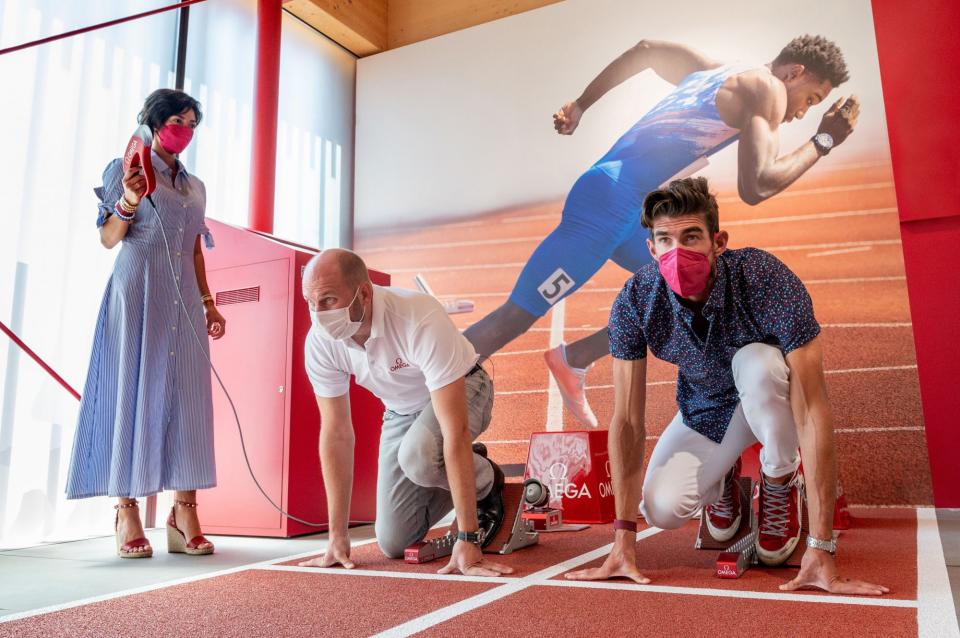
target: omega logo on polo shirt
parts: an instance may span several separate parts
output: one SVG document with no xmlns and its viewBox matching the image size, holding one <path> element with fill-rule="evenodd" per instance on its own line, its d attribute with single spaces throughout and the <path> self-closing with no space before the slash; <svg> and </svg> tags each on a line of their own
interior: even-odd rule
<svg viewBox="0 0 960 638">
<path fill-rule="evenodd" d="M 395 372 L 400 369 L 407 367 L 410 365 L 404 362 L 398 357 L 396 360 L 394 365 L 390 367 L 390 372 Z"/>
</svg>

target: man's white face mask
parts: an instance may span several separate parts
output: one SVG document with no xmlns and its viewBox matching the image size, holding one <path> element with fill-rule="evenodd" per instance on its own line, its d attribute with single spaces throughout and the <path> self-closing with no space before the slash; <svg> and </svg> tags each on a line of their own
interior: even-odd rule
<svg viewBox="0 0 960 638">
<path fill-rule="evenodd" d="M 310 311 L 312 322 L 319 336 L 330 341 L 342 341 L 350 338 L 356 334 L 362 324 L 364 316 L 358 321 L 350 321 L 350 310 L 359 293 L 359 288 L 348 306 L 324 311 Z"/>
</svg>

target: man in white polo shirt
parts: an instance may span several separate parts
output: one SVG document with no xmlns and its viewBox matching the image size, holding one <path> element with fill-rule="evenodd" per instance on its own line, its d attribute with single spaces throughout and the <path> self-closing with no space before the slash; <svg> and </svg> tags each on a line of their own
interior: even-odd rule
<svg viewBox="0 0 960 638">
<path fill-rule="evenodd" d="M 416 292 L 373 285 L 361 258 L 349 250 L 329 249 L 312 258 L 303 272 L 303 294 L 310 307 L 313 324 L 305 343 L 306 367 L 321 411 L 320 456 L 329 512 L 330 544 L 324 556 L 300 564 L 327 567 L 339 564 L 352 569 L 348 523 L 353 467 L 353 432 L 348 391 L 350 375 L 381 399 L 386 407 L 380 441 L 375 532 L 379 546 L 388 557 L 400 558 L 406 547 L 423 539 L 430 528 L 454 508 L 460 533 L 450 561 L 440 573 L 458 570 L 466 575 L 498 576 L 513 570 L 485 559 L 480 549 L 502 525 L 504 474 L 481 446 L 470 443 L 488 427 L 492 411 L 493 389 L 491 379 L 478 364 L 475 349 L 457 330 L 436 298 Z"/>
</svg>

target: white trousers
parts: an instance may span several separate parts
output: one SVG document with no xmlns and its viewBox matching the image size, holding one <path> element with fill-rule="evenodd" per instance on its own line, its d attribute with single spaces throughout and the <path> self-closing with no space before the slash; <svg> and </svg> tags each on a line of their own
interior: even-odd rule
<svg viewBox="0 0 960 638">
<path fill-rule="evenodd" d="M 763 446 L 760 456 L 762 472 L 772 479 L 791 474 L 800 466 L 798 435 L 790 404 L 789 391 L 789 370 L 780 349 L 756 342 L 741 348 L 732 359 L 732 371 L 740 399 L 721 444 L 717 443 L 684 425 L 681 414 L 677 414 L 665 430 L 654 448 L 643 483 L 641 512 L 649 524 L 664 529 L 678 528 L 697 513 L 701 507 L 715 502 L 720 497 L 724 478 L 744 450 L 759 441 Z"/>
</svg>

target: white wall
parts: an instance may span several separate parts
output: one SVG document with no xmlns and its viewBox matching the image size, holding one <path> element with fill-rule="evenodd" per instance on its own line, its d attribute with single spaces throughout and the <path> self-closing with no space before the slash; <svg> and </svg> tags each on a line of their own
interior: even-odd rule
<svg viewBox="0 0 960 638">
<path fill-rule="evenodd" d="M 870 0 L 812 0 L 802 3 L 783 0 L 686 0 L 681 7 L 677 3 L 630 0 L 566 0 L 566 1 L 359 60 L 357 70 L 355 225 L 360 230 L 472 215 L 501 208 L 563 198 L 577 176 L 601 156 L 615 140 L 671 89 L 649 70 L 618 87 L 587 112 L 574 136 L 562 137 L 553 132 L 551 115 L 563 103 L 574 98 L 605 65 L 641 38 L 667 39 L 690 44 L 719 60 L 769 62 L 791 38 L 806 32 L 832 38 L 843 50 L 853 78 L 830 96 L 857 94 L 863 103 L 858 131 L 826 161 L 847 162 L 866 156 L 887 158 L 888 151 Z M 805 120 L 783 128 L 782 148 L 790 150 L 813 135 L 827 104 L 810 112 Z M 714 156 L 704 174 L 730 180 L 735 173 L 735 145 Z"/>
</svg>

